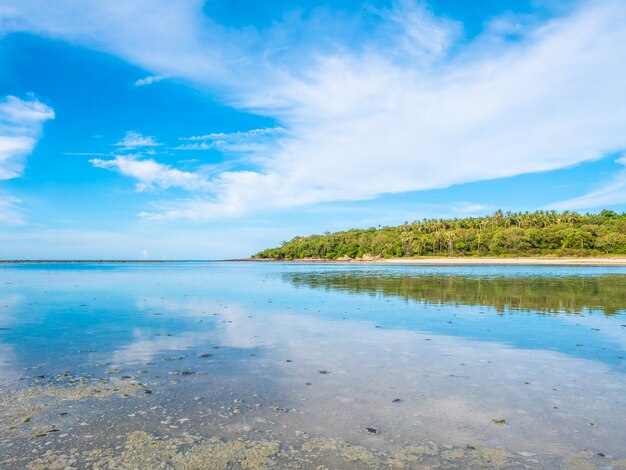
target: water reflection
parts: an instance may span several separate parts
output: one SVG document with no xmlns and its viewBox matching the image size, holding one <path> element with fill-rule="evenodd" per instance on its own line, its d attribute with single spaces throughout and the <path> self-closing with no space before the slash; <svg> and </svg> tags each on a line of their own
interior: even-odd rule
<svg viewBox="0 0 626 470">
<path fill-rule="evenodd" d="M 615 458 L 624 458 L 625 363 L 624 276 L 581 269 L 564 276 L 539 270 L 494 272 L 329 266 L 231 263 L 108 267 L 0 268 L 0 446 L 13 446 L 0 467 L 12 468 L 37 456 L 43 468 L 55 468 L 46 458 L 50 450 L 60 457 L 69 454 L 85 467 L 92 450 L 106 451 L 110 462 L 124 461 L 137 442 L 137 431 L 158 437 L 158 445 L 196 435 L 203 445 L 251 445 L 262 437 L 280 444 L 281 454 L 271 458 L 278 468 L 383 468 L 394 462 L 395 468 L 451 468 L 519 467 L 560 468 L 562 460 L 586 452 L 588 461 L 617 466 Z M 163 457 L 149 442 L 143 454 Z M 162 467 L 162 461 L 132 465 L 138 468 Z M 314 454 L 316 448 L 331 453 L 326 457 Z"/>
<path fill-rule="evenodd" d="M 479 276 L 440 275 L 436 274 L 414 275 L 383 274 L 376 272 L 330 272 L 296 272 L 284 273 L 283 279 L 297 286 L 305 286 L 310 288 L 343 291 L 354 293 L 376 294 L 435 305 L 490 306 L 501 312 L 514 310 L 529 311 L 547 314 L 578 314 L 592 310 L 601 311 L 607 315 L 613 315 L 626 312 L 626 275 L 580 276 L 522 276 L 518 277 L 506 276 L 485 277 Z"/>
</svg>

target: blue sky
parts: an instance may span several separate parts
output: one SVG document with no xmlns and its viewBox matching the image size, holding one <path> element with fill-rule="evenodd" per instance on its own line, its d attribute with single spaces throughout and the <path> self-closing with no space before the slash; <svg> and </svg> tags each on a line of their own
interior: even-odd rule
<svg viewBox="0 0 626 470">
<path fill-rule="evenodd" d="M 587 211 L 626 209 L 626 3 L 619 1 L 399 1 L 291 2 L 130 0 L 123 3 L 92 0 L 0 0 L 0 258 L 119 258 L 194 259 L 242 257 L 300 234 L 401 223 L 426 217 L 481 215 L 497 210 L 565 209 Z"/>
</svg>

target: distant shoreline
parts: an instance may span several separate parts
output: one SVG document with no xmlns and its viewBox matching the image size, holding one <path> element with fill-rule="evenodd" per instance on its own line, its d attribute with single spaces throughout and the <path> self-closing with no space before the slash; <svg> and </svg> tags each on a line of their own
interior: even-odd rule
<svg viewBox="0 0 626 470">
<path fill-rule="evenodd" d="M 0 260 L 0 264 L 43 264 L 66 263 L 104 263 L 102 264 L 111 263 L 165 263 L 188 262 L 214 262 L 218 260 L 85 260 L 26 260 L 28 259 L 21 260 Z"/>
<path fill-rule="evenodd" d="M 507 258 L 485 257 L 425 257 L 421 258 L 377 258 L 371 259 L 333 260 L 313 258 L 286 260 L 249 258 L 214 260 L 0 260 L 0 265 L 7 264 L 86 264 L 145 263 L 175 263 L 240 262 L 306 264 L 320 263 L 324 264 L 357 265 L 425 265 L 467 266 L 476 265 L 519 265 L 568 266 L 626 266 L 626 257 L 586 257 L 576 258 L 566 257 L 562 258 L 550 257 L 517 257 Z"/>
</svg>

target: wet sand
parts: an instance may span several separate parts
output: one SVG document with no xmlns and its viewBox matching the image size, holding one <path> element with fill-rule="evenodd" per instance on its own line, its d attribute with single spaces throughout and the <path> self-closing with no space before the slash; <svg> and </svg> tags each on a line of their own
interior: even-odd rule
<svg viewBox="0 0 626 470">
<path fill-rule="evenodd" d="M 383 260 L 384 263 L 401 264 L 406 264 L 447 265 L 538 265 L 561 266 L 626 266 L 626 257 L 618 258 L 515 258 L 452 258 L 395 258 Z"/>
</svg>

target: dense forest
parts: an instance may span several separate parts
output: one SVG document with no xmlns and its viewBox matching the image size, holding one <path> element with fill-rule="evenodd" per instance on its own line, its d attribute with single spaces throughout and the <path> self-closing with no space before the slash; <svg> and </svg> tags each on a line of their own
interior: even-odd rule
<svg viewBox="0 0 626 470">
<path fill-rule="evenodd" d="M 426 219 L 402 225 L 364 229 L 357 229 L 304 237 L 298 236 L 276 248 L 267 249 L 256 254 L 253 258 L 284 260 L 312 258 L 337 259 L 382 257 L 453 256 L 589 256 L 626 254 L 626 213 L 621 214 L 608 210 L 595 214 L 581 214 L 574 212 L 537 211 L 532 213 L 504 213 L 498 210 L 492 216 L 449 219 Z"/>
</svg>

